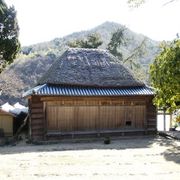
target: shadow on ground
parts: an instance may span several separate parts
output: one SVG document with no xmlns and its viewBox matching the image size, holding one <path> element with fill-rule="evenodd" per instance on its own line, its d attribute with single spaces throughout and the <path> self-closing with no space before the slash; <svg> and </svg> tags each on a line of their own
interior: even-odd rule
<svg viewBox="0 0 180 180">
<path fill-rule="evenodd" d="M 163 154 L 164 158 L 168 161 L 172 161 L 176 163 L 180 164 L 180 146 L 178 146 L 176 145 L 174 140 L 166 140 L 168 141 L 164 141 L 160 143 L 160 145 L 165 146 L 171 147 L 167 149 Z"/>
<path fill-rule="evenodd" d="M 172 161 L 178 164 L 180 164 L 180 146 L 179 146 L 175 143 L 179 140 L 169 139 L 168 139 L 164 137 L 160 137 L 160 139 L 156 139 L 158 140 L 153 142 L 155 142 L 160 146 L 170 147 L 167 150 L 162 153 L 162 154 L 167 161 Z"/>
<path fill-rule="evenodd" d="M 152 136 L 148 137 L 129 137 L 121 138 L 117 137 L 113 138 L 110 139 L 110 144 L 104 144 L 104 142 L 105 138 L 98 138 L 94 139 L 90 138 L 82 139 L 77 139 L 65 140 L 53 141 L 42 143 L 41 142 L 34 144 L 27 144 L 24 142 L 19 142 L 15 147 L 14 145 L 4 146 L 0 148 L 0 154 L 14 154 L 18 153 L 35 152 L 57 151 L 72 150 L 79 150 L 104 149 L 114 149 L 118 150 L 136 148 L 147 148 L 153 143 L 156 141 L 159 141 L 157 137 L 156 136 Z"/>
<path fill-rule="evenodd" d="M 124 138 L 124 139 L 116 137 L 117 138 L 112 138 L 110 144 L 104 144 L 104 139 L 86 139 L 81 140 L 77 139 L 78 140 L 64 141 L 59 141 L 58 143 L 54 144 L 39 145 L 27 144 L 22 144 L 20 143 L 15 146 L 8 146 L 0 147 L 0 155 L 15 154 L 23 153 L 42 152 L 64 151 L 68 151 L 89 150 L 120 150 L 132 149 L 145 148 L 151 148 L 151 147 L 154 143 L 159 145 L 160 146 L 170 147 L 168 149 L 161 154 L 168 161 L 172 161 L 176 163 L 180 164 L 180 147 L 175 143 L 176 141 L 157 136 L 153 136 L 147 137 L 149 136 L 145 137 L 134 137 Z"/>
</svg>

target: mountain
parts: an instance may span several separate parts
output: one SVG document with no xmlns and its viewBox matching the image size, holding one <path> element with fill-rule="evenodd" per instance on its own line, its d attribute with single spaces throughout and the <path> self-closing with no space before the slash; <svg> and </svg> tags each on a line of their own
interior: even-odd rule
<svg viewBox="0 0 180 180">
<path fill-rule="evenodd" d="M 46 72 L 54 61 L 68 48 L 67 43 L 76 39 L 81 39 L 86 38 L 89 34 L 96 33 L 100 34 L 103 41 L 103 43 L 100 48 L 106 49 L 112 35 L 118 29 L 125 27 L 121 25 L 113 22 L 106 22 L 88 31 L 84 31 L 73 33 L 69 35 L 62 38 L 56 38 L 52 41 L 35 44 L 30 46 L 22 47 L 19 57 L 0 74 L 0 89 L 2 89 L 2 94 L 0 97 L 0 105 L 6 102 L 8 102 L 12 104 L 18 101 L 22 103 L 22 104 L 26 104 L 26 100 L 22 98 L 22 93 L 28 89 L 36 84 L 38 79 Z M 127 40 L 127 44 L 121 47 L 120 49 L 123 55 L 123 57 L 127 57 L 136 47 L 140 45 L 145 38 L 145 49 L 143 54 L 139 55 L 138 60 L 142 67 L 144 72 L 147 72 L 149 64 L 151 63 L 159 51 L 159 42 L 151 40 L 151 39 L 141 34 L 137 34 L 126 28 L 125 33 L 125 39 Z M 140 79 L 147 80 L 147 77 L 142 77 L 142 74 L 137 74 Z"/>
</svg>

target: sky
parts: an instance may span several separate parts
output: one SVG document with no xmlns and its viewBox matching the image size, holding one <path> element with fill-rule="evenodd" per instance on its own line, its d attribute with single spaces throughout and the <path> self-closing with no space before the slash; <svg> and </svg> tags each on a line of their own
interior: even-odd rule
<svg viewBox="0 0 180 180">
<path fill-rule="evenodd" d="M 175 0 L 175 2 L 163 5 L 170 0 L 146 0 L 147 2 L 140 7 L 132 9 L 128 5 L 126 0 L 4 0 L 9 5 L 14 5 L 17 12 L 17 16 L 20 29 L 20 34 L 19 38 L 22 46 L 34 44 L 40 42 L 48 41 L 58 37 L 62 37 L 71 33 L 80 31 L 84 30 L 88 30 L 107 21 L 112 21 L 124 25 L 132 30 L 132 31 L 143 34 L 151 38 L 151 39 L 160 41 L 163 40 L 171 40 L 175 38 L 177 33 L 180 33 L 180 0 Z"/>
</svg>

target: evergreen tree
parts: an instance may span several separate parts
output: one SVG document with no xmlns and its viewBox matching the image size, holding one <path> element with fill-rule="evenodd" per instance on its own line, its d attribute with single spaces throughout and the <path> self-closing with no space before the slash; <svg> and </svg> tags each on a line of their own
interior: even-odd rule
<svg viewBox="0 0 180 180">
<path fill-rule="evenodd" d="M 124 59 L 123 58 L 123 57 L 122 53 L 118 51 L 118 49 L 121 45 L 126 43 L 124 36 L 125 28 L 121 28 L 123 29 L 119 29 L 114 33 L 113 33 L 110 41 L 108 45 L 108 48 L 107 48 L 111 54 L 112 54 L 120 60 Z"/>
<path fill-rule="evenodd" d="M 134 70 L 135 69 L 140 69 L 141 66 L 138 60 L 138 58 L 144 54 L 145 45 L 146 39 L 145 39 L 136 47 L 135 47 L 127 57 L 123 57 L 123 55 L 120 50 L 120 48 L 122 45 L 126 45 L 128 43 L 128 39 L 126 39 L 124 34 L 126 29 L 124 26 L 122 29 L 118 29 L 115 33 L 112 34 L 112 37 L 109 43 L 107 48 L 111 54 L 112 54 L 118 58 L 122 63 L 127 65 L 130 69 Z"/>
<path fill-rule="evenodd" d="M 20 44 L 18 38 L 19 28 L 16 17 L 16 12 L 14 8 L 15 7 L 8 7 L 4 1 L 2 0 L 0 0 L 0 60 L 1 65 L 0 69 L 2 70 L 3 69 L 1 68 L 6 66 L 6 64 L 13 62 L 13 60 L 16 56 L 19 50 L 20 46 Z"/>
</svg>

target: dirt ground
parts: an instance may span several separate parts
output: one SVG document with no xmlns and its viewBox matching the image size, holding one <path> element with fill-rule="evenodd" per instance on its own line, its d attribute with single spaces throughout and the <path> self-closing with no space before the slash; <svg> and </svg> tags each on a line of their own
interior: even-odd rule
<svg viewBox="0 0 180 180">
<path fill-rule="evenodd" d="M 147 138 L 137 137 L 138 138 L 119 139 L 121 138 L 112 139 L 111 144 L 105 145 L 102 140 L 87 142 L 66 142 L 50 145 L 28 145 L 20 144 L 16 146 L 12 146 L 0 147 L 0 180 L 9 179 L 25 180 L 42 179 L 84 179 L 82 180 L 91 179 L 98 179 L 102 180 L 107 179 L 113 180 L 114 179 L 120 179 L 124 180 L 128 179 L 139 180 L 143 179 L 164 180 L 180 180 L 180 141 L 170 140 L 158 137 L 145 137 Z"/>
</svg>

